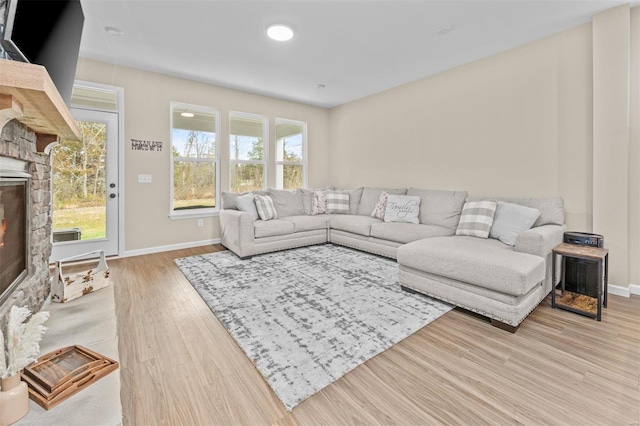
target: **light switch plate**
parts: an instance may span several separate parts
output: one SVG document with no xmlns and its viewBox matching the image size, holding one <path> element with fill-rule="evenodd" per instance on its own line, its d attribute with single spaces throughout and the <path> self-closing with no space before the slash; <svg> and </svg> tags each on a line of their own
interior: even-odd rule
<svg viewBox="0 0 640 426">
<path fill-rule="evenodd" d="M 139 174 L 138 177 L 138 183 L 152 183 L 152 175 L 146 174 Z"/>
</svg>

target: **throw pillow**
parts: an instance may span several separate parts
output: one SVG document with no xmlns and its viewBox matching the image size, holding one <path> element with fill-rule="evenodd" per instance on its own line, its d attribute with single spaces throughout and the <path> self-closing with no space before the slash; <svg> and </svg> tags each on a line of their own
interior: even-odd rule
<svg viewBox="0 0 640 426">
<path fill-rule="evenodd" d="M 390 194 L 388 196 L 384 216 L 384 222 L 397 222 L 418 224 L 419 220 L 420 204 L 421 200 L 419 196 L 396 195 Z"/>
<path fill-rule="evenodd" d="M 530 229 L 541 214 L 540 210 L 512 203 L 498 201 L 494 219 L 489 236 L 492 238 L 497 239 L 510 246 L 514 246 L 517 238 L 520 233 Z"/>
<path fill-rule="evenodd" d="M 380 194 L 379 199 L 372 212 L 370 216 L 384 221 L 385 210 L 386 212 L 387 201 L 390 194 L 384 191 Z"/>
<path fill-rule="evenodd" d="M 457 236 L 472 236 L 482 238 L 488 238 L 493 221 L 497 205 L 496 201 L 490 201 L 469 201 L 465 202 L 456 232 Z"/>
<path fill-rule="evenodd" d="M 350 205 L 349 200 L 349 193 L 345 191 L 327 190 L 326 192 L 327 202 L 326 209 L 327 213 L 332 214 L 349 214 L 349 209 Z"/>
<path fill-rule="evenodd" d="M 327 190 L 314 190 L 313 193 L 311 212 L 311 215 L 318 215 L 327 213 Z"/>
<path fill-rule="evenodd" d="M 276 219 L 277 215 L 275 207 L 273 201 L 271 197 L 267 195 L 261 196 L 256 195 L 254 198 L 256 206 L 257 211 L 261 220 L 267 220 Z"/>
<path fill-rule="evenodd" d="M 251 214 L 254 218 L 254 220 L 258 220 L 259 216 L 254 199 L 255 197 L 253 193 L 247 193 L 247 194 L 239 196 L 235 199 L 235 204 L 238 210 Z"/>
</svg>

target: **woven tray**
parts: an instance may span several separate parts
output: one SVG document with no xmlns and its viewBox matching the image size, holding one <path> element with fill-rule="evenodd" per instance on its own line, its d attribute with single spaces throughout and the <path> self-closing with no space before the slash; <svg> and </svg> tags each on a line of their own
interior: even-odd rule
<svg viewBox="0 0 640 426">
<path fill-rule="evenodd" d="M 52 408 L 60 403 L 118 368 L 119 364 L 115 361 L 81 346 L 75 345 L 53 351 L 41 357 L 23 370 L 21 377 L 28 385 L 30 398 L 47 410 Z"/>
</svg>

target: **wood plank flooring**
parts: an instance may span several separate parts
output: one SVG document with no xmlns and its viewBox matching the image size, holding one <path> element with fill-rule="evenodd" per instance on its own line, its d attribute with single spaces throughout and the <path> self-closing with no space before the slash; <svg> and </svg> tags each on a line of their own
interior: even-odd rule
<svg viewBox="0 0 640 426">
<path fill-rule="evenodd" d="M 116 295 L 124 425 L 425 425 L 440 424 L 491 425 L 640 425 L 640 297 L 624 298 L 610 295 L 608 308 L 604 309 L 602 322 L 550 307 L 547 299 L 525 320 L 515 335 L 491 326 L 486 319 L 456 308 L 388 350 L 370 360 L 303 402 L 291 412 L 287 411 L 254 367 L 173 262 L 175 258 L 222 250 L 221 246 L 202 247 L 109 261 Z"/>
</svg>

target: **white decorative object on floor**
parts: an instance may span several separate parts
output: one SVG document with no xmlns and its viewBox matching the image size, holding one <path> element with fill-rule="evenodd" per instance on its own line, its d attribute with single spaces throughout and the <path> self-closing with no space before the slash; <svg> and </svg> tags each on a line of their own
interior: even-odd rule
<svg viewBox="0 0 640 426">
<path fill-rule="evenodd" d="M 398 264 L 393 260 L 339 246 L 322 245 L 295 249 L 255 256 L 249 260 L 241 260 L 232 251 L 227 251 L 176 259 L 176 263 L 206 303 L 257 368 L 287 409 L 291 410 L 302 401 L 330 384 L 359 365 L 392 346 L 452 309 L 451 305 L 423 296 L 402 291 L 398 281 Z"/>
<path fill-rule="evenodd" d="M 109 269 L 106 262 L 104 250 L 99 250 L 59 260 L 56 264 L 54 276 L 52 281 L 51 296 L 51 301 L 63 303 L 73 300 L 79 297 L 108 286 L 109 284 Z M 86 269 L 81 272 L 66 274 L 63 273 L 63 264 L 70 261 L 85 258 L 94 254 L 99 254 L 97 266 L 94 268 Z"/>
</svg>

